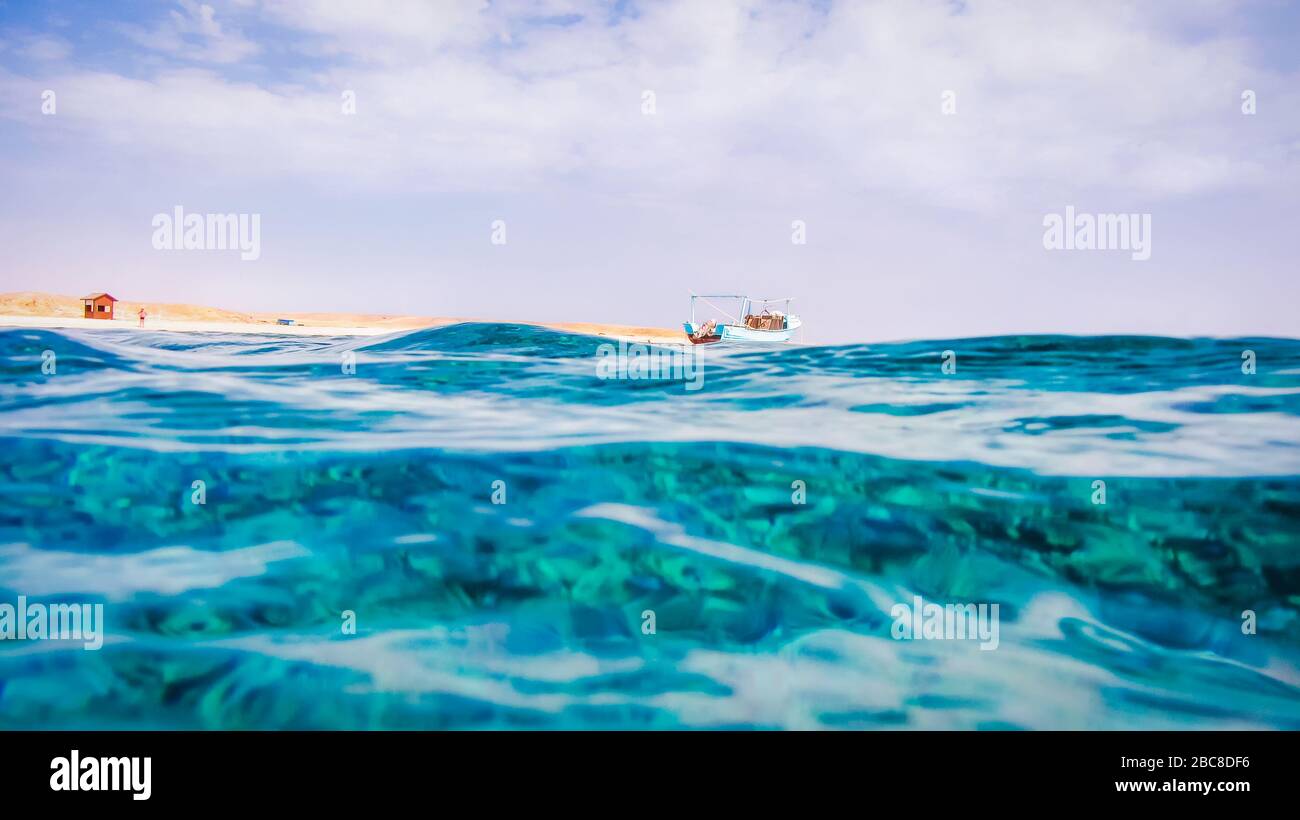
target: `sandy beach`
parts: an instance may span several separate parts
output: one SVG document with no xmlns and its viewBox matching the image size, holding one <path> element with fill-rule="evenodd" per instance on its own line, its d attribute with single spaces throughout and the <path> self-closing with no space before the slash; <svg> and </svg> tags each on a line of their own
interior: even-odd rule
<svg viewBox="0 0 1300 820">
<path fill-rule="evenodd" d="M 663 328 L 594 323 L 552 323 L 523 320 L 416 316 L 387 314 L 243 312 L 190 304 L 142 302 L 137 300 L 117 300 L 114 320 L 84 319 L 81 298 L 37 292 L 0 293 L 0 326 L 54 328 L 147 330 L 154 331 L 256 333 L 291 335 L 381 335 L 408 330 L 439 327 L 465 322 L 504 322 L 539 326 L 565 332 L 660 344 L 685 342 L 683 332 Z M 143 307 L 147 316 L 142 328 L 137 315 Z M 280 319 L 292 320 L 293 324 L 279 324 Z"/>
</svg>

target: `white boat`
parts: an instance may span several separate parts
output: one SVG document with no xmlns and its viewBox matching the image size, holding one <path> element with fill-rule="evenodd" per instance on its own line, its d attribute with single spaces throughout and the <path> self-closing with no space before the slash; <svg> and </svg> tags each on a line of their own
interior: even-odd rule
<svg viewBox="0 0 1300 820">
<path fill-rule="evenodd" d="M 688 338 L 694 344 L 708 344 L 726 341 L 772 343 L 790 342 L 802 325 L 800 318 L 788 311 L 793 298 L 757 299 L 741 295 L 691 295 L 691 319 L 683 325 Z M 696 304 L 697 300 L 702 301 L 730 321 L 723 322 L 715 319 L 696 321 Z M 710 300 L 738 300 L 738 310 L 735 316 Z M 784 304 L 784 310 L 773 310 L 771 305 Z"/>
</svg>

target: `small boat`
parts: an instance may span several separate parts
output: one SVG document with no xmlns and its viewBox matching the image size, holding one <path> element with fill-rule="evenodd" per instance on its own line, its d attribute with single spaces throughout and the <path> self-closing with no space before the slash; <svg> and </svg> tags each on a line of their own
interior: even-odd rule
<svg viewBox="0 0 1300 820">
<path fill-rule="evenodd" d="M 800 318 L 789 312 L 789 305 L 793 298 L 769 299 L 757 299 L 741 295 L 691 295 L 691 319 L 683 325 L 691 344 L 706 344 L 722 342 L 790 342 L 802 325 Z M 696 315 L 696 300 L 702 301 L 730 321 L 724 322 L 713 319 L 697 322 Z M 738 311 L 735 316 L 709 300 L 737 300 Z M 785 310 L 773 310 L 772 305 L 783 304 Z"/>
</svg>

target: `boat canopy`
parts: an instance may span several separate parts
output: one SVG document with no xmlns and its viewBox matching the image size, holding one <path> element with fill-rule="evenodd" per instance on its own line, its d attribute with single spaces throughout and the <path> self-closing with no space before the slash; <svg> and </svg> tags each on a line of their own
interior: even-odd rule
<svg viewBox="0 0 1300 820">
<path fill-rule="evenodd" d="M 758 298 L 740 294 L 696 294 L 691 292 L 691 323 L 695 324 L 695 303 L 697 299 L 703 301 L 711 307 L 739 324 L 744 324 L 744 320 L 719 307 L 708 300 L 717 299 L 731 299 L 740 300 L 740 307 L 739 312 L 741 317 L 751 315 L 753 305 L 760 305 L 764 306 L 776 303 L 785 303 L 784 313 L 789 314 L 789 304 L 795 299 L 791 297 L 771 298 Z"/>
<path fill-rule="evenodd" d="M 692 298 L 707 299 L 720 299 L 724 298 L 745 299 L 754 303 L 790 302 L 794 300 L 794 297 L 764 298 L 751 297 L 743 294 L 697 294 L 691 293 Z"/>
</svg>

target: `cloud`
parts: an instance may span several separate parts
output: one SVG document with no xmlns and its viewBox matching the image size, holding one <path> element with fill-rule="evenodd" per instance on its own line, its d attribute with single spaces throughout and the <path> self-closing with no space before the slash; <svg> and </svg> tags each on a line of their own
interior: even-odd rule
<svg viewBox="0 0 1300 820">
<path fill-rule="evenodd" d="M 37 61 L 58 61 L 67 58 L 71 52 L 71 48 L 67 42 L 59 38 L 40 36 L 33 38 L 24 45 L 20 51 L 22 55 Z"/>
<path fill-rule="evenodd" d="M 268 0 L 262 9 L 267 19 L 279 25 L 294 29 L 310 38 L 301 46 L 309 52 L 350 56 L 370 62 L 389 64 L 432 58 L 442 49 L 476 44 L 488 36 L 486 25 L 490 19 L 484 12 L 488 6 L 486 0 L 464 0 L 460 2 L 432 3 L 425 0 L 372 0 L 366 3 L 341 3 L 330 0 Z"/>
<path fill-rule="evenodd" d="M 165 20 L 151 27 L 123 23 L 119 29 L 133 42 L 148 49 L 199 62 L 220 63 L 236 63 L 258 53 L 261 47 L 248 39 L 238 30 L 224 28 L 217 20 L 213 6 L 193 0 L 179 0 L 178 7 L 169 11 Z"/>
<path fill-rule="evenodd" d="M 1212 3 L 1193 4 L 1181 20 L 1178 5 L 971 3 L 825 4 L 730 2 L 652 4 L 615 20 L 606 4 L 565 1 L 545 4 L 428 3 L 406 0 L 360 5 L 314 0 L 271 0 L 258 8 L 264 38 L 288 28 L 287 46 L 312 56 L 298 72 L 265 72 L 274 82 L 168 65 L 138 79 L 64 66 L 64 74 L 39 81 L 84 104 L 61 108 L 82 139 L 177 162 L 198 162 L 224 175 L 329 179 L 330 184 L 454 191 L 544 190 L 567 185 L 600 192 L 724 197 L 744 205 L 796 195 L 831 197 L 892 196 L 922 204 L 987 212 L 1097 192 L 1126 202 L 1226 189 L 1279 188 L 1295 180 L 1291 143 L 1298 124 L 1295 79 L 1251 64 L 1251 48 L 1226 25 L 1232 12 Z M 220 24 L 212 7 L 187 0 L 162 23 L 130 36 L 181 61 L 225 63 L 258 55 L 260 46 Z M 1271 116 L 1250 121 L 1238 112 L 1240 90 L 1269 87 Z M 1188 39 L 1179 24 L 1224 25 L 1225 34 Z M 341 94 L 355 92 L 356 115 L 342 113 Z M 940 110 L 945 91 L 954 93 L 955 115 Z M 641 111 L 645 91 L 654 92 L 655 114 Z"/>
</svg>

